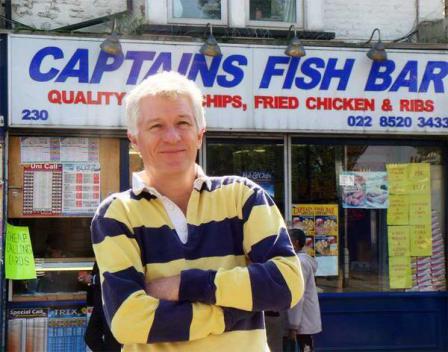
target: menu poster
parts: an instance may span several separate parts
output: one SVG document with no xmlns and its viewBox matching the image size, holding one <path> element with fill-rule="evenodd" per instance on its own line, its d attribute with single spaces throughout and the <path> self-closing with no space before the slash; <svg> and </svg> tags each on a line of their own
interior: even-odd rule
<svg viewBox="0 0 448 352">
<path fill-rule="evenodd" d="M 99 162 L 99 142 L 98 138 L 52 137 L 21 137 L 20 141 L 21 151 L 21 164 L 41 163 L 92 162 Z"/>
<path fill-rule="evenodd" d="M 306 252 L 311 256 L 315 256 L 318 263 L 318 267 L 316 276 L 329 276 L 338 275 L 338 205 L 334 204 L 293 204 L 292 214 L 293 228 L 298 228 L 303 230 L 307 237 L 305 247 Z"/>
<path fill-rule="evenodd" d="M 51 216 L 60 215 L 62 210 L 62 164 L 32 164 L 24 166 L 23 195 L 23 214 L 33 216 Z"/>
<path fill-rule="evenodd" d="M 388 180 L 386 172 L 343 172 L 340 176 L 340 185 L 342 188 L 342 204 L 343 208 L 381 209 L 385 209 L 388 208 Z"/>
<path fill-rule="evenodd" d="M 67 163 L 74 162 L 90 163 L 95 162 L 99 162 L 99 140 L 96 138 L 80 138 L 67 137 L 63 138 L 60 138 L 60 156 L 61 162 Z"/>
<path fill-rule="evenodd" d="M 64 164 L 63 173 L 63 192 L 62 213 L 67 214 L 80 215 L 84 214 L 88 215 L 94 213 L 100 202 L 100 166 L 98 163 L 82 164 Z"/>
<path fill-rule="evenodd" d="M 60 161 L 60 153 L 59 138 L 53 137 L 20 137 L 21 159 L 21 164 L 38 163 L 47 163 L 56 162 Z"/>
</svg>

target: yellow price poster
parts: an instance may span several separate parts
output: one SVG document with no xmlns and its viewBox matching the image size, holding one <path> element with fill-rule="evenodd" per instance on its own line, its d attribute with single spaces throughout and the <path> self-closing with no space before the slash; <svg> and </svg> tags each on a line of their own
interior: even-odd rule
<svg viewBox="0 0 448 352">
<path fill-rule="evenodd" d="M 421 225 L 414 225 L 409 227 L 410 231 L 410 242 L 411 256 L 417 256 L 421 257 L 426 256 L 432 256 L 432 231 L 431 224 L 423 224 Z"/>
<path fill-rule="evenodd" d="M 430 194 L 430 163 L 410 163 L 409 166 L 409 189 L 410 193 L 415 194 Z"/>
<path fill-rule="evenodd" d="M 410 256 L 410 243 L 409 226 L 388 226 L 388 249 L 389 257 L 396 256 Z"/>
<path fill-rule="evenodd" d="M 409 224 L 413 225 L 420 224 L 426 224 L 431 222 L 431 194 L 413 194 L 409 196 L 409 211 L 410 215 L 409 220 Z"/>
<path fill-rule="evenodd" d="M 389 190 L 389 194 L 405 194 L 409 193 L 408 176 L 409 171 L 408 164 L 387 164 L 386 167 L 388 175 Z"/>
<path fill-rule="evenodd" d="M 310 204 L 305 204 L 303 205 L 292 205 L 293 225 L 294 228 L 298 228 L 303 230 L 307 236 L 315 236 L 315 221 L 314 214 L 315 210 L 314 205 Z"/>
<path fill-rule="evenodd" d="M 389 283 L 391 289 L 403 289 L 412 287 L 411 261 L 409 256 L 405 256 L 401 257 L 389 257 Z"/>
<path fill-rule="evenodd" d="M 338 255 L 339 251 L 338 242 L 338 227 L 339 209 L 337 204 L 293 204 L 292 209 L 292 215 L 293 228 L 298 228 L 303 230 L 306 235 L 306 244 L 304 248 L 309 255 L 315 256 L 318 263 L 318 270 L 315 276 L 333 276 L 338 274 Z"/>
<path fill-rule="evenodd" d="M 14 226 L 7 224 L 5 251 L 5 277 L 8 279 L 14 279 L 18 280 L 25 279 L 35 279 L 36 277 L 35 264 L 28 227 Z"/>
<path fill-rule="evenodd" d="M 389 195 L 389 207 L 387 211 L 387 225 L 409 225 L 409 195 Z"/>
<path fill-rule="evenodd" d="M 323 235 L 338 236 L 338 205 L 329 204 L 327 205 L 315 205 L 315 233 L 319 235 Z"/>
</svg>

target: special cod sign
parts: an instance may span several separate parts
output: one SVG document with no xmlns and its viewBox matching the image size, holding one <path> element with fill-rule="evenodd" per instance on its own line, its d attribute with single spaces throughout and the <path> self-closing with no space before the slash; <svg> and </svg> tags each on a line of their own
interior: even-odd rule
<svg viewBox="0 0 448 352">
<path fill-rule="evenodd" d="M 200 43 L 153 42 L 122 39 L 123 55 L 115 57 L 100 51 L 101 39 L 36 36 L 10 34 L 9 39 L 9 77 L 10 127 L 126 128 L 123 105 L 126 93 L 146 77 L 164 70 L 175 70 L 195 81 L 203 90 L 209 130 L 297 131 L 351 133 L 443 134 L 448 132 L 448 68 L 447 53 L 439 51 L 388 50 L 389 60 L 382 63 L 374 63 L 367 58 L 365 49 L 332 48 L 328 47 L 307 48 L 307 55 L 300 59 L 284 56 L 283 47 L 235 45 L 220 45 L 224 56 L 211 58 L 199 54 Z"/>
</svg>

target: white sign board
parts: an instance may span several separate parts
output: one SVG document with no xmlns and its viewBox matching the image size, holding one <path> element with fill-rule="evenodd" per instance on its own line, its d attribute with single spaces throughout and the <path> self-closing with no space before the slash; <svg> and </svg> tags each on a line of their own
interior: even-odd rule
<svg viewBox="0 0 448 352">
<path fill-rule="evenodd" d="M 247 45 L 220 45 L 224 56 L 211 58 L 199 54 L 200 43 L 175 43 L 122 40 L 123 55 L 115 57 L 100 51 L 101 39 L 31 36 L 11 34 L 9 38 L 9 96 L 10 108 L 9 125 L 15 127 L 114 128 L 126 128 L 123 105 L 126 93 L 147 76 L 163 70 L 176 70 L 196 81 L 203 90 L 209 130 L 294 131 L 349 133 L 444 134 L 448 131 L 448 101 L 445 94 L 448 89 L 448 62 L 444 51 L 397 50 L 388 49 L 389 60 L 382 63 L 374 63 L 366 57 L 366 49 L 356 49 L 321 47 L 307 48 L 307 55 L 300 59 L 285 56 L 282 47 Z"/>
</svg>

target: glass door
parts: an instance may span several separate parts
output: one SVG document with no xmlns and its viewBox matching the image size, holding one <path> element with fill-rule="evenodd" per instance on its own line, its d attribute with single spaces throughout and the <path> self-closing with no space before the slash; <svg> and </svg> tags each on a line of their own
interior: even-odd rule
<svg viewBox="0 0 448 352">
<path fill-rule="evenodd" d="M 207 138 L 206 145 L 206 173 L 211 176 L 235 175 L 247 177 L 264 188 L 271 197 L 284 215 L 284 145 L 282 140 L 259 139 L 213 138 Z"/>
</svg>

